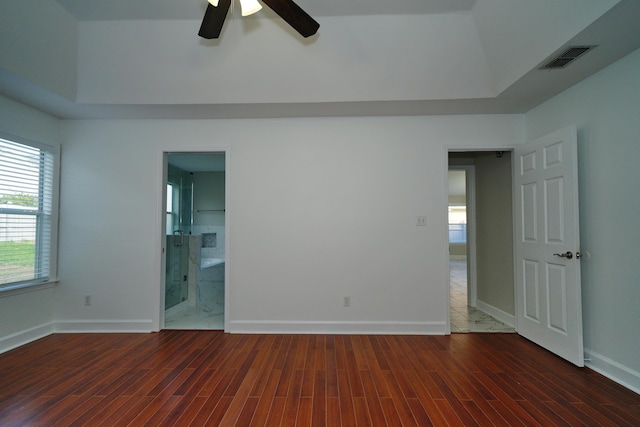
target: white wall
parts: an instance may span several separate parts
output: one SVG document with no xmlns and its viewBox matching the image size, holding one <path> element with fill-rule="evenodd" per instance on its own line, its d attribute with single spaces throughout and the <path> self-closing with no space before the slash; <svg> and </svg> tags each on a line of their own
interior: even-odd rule
<svg viewBox="0 0 640 427">
<path fill-rule="evenodd" d="M 448 292 L 446 254 L 447 222 L 446 147 L 509 147 L 522 143 L 523 116 L 452 116 L 444 117 L 356 118 L 190 121 L 68 121 L 63 123 L 64 142 L 60 255 L 61 284 L 57 296 L 60 329 L 113 329 L 150 330 L 158 327 L 160 280 L 161 151 L 216 151 L 229 146 L 230 166 L 226 174 L 229 181 L 230 245 L 227 268 L 230 281 L 228 314 L 232 331 L 339 331 L 445 333 Z M 427 215 L 427 227 L 416 227 L 416 215 Z M 93 306 L 83 306 L 84 294 L 93 294 Z M 351 296 L 352 308 L 341 306 L 345 295 Z"/>
<path fill-rule="evenodd" d="M 53 289 L 47 286 L 18 291 L 0 292 L 0 352 L 4 351 L 50 333 L 53 329 Z M 59 146 L 59 123 L 57 119 L 4 97 L 0 95 L 0 130 L 5 134 L 12 135 L 55 146 Z"/>
<path fill-rule="evenodd" d="M 591 255 L 581 260 L 583 305 L 584 341 L 587 358 L 591 358 L 591 366 L 607 372 L 640 391 L 640 310 L 640 294 L 638 262 L 640 203 L 638 195 L 640 148 L 640 49 L 586 80 L 552 99 L 527 114 L 526 139 L 530 140 L 570 124 L 576 124 L 578 128 L 580 219 L 581 251 Z"/>
<path fill-rule="evenodd" d="M 221 172 L 197 172 L 193 174 L 193 205 L 194 209 L 193 218 L 193 226 L 225 226 L 225 171 Z"/>
<path fill-rule="evenodd" d="M 79 102 L 117 104 L 195 104 L 370 101 L 479 98 L 495 96 L 495 92 L 471 14 L 457 14 L 323 17 L 321 34 L 303 40 L 279 20 L 255 19 L 227 19 L 220 40 L 206 41 L 196 36 L 201 21 L 178 20 L 164 21 L 84 21 L 79 24 L 78 93 Z M 379 36 L 371 36 L 374 28 Z"/>
<path fill-rule="evenodd" d="M 78 29 L 75 19 L 56 2 L 51 0 L 22 0 L 18 1 L 0 1 L 0 73 L 5 70 L 68 99 L 75 100 L 77 79 L 77 69 Z"/>
<path fill-rule="evenodd" d="M 511 152 L 506 152 L 499 159 L 493 151 L 475 154 L 476 200 L 476 240 L 477 290 L 478 308 L 485 310 L 500 320 L 513 325 L 515 312 L 513 251 L 512 190 Z"/>
</svg>

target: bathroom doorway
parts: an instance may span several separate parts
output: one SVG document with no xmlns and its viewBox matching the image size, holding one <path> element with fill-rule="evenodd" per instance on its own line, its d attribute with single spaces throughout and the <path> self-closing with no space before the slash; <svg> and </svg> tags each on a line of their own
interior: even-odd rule
<svg viewBox="0 0 640 427">
<path fill-rule="evenodd" d="M 165 224 L 165 247 L 163 252 L 164 278 L 164 304 L 163 329 L 200 330 L 225 330 L 226 287 L 227 217 L 226 152 L 171 152 L 165 154 L 165 211 L 163 216 Z"/>
</svg>

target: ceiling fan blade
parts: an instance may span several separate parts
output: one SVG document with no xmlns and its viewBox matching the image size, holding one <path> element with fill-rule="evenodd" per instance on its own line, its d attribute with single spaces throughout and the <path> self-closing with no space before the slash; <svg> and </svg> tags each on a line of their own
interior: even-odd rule
<svg viewBox="0 0 640 427">
<path fill-rule="evenodd" d="M 304 37 L 308 37 L 316 33 L 320 25 L 309 15 L 295 3 L 291 0 L 262 0 L 262 2 L 268 6 L 292 27 Z"/>
<path fill-rule="evenodd" d="M 208 3 L 207 8 L 198 35 L 206 39 L 215 39 L 219 37 L 232 0 L 219 0 L 218 6 L 216 7 Z"/>
</svg>

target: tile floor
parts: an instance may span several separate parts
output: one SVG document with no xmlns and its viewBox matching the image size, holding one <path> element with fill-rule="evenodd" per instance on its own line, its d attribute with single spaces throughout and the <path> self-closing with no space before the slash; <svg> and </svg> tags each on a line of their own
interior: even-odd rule
<svg viewBox="0 0 640 427">
<path fill-rule="evenodd" d="M 206 292 L 201 292 L 199 300 L 196 306 L 188 307 L 180 312 L 165 319 L 165 329 L 194 330 L 224 330 L 224 282 L 214 282 Z"/>
<path fill-rule="evenodd" d="M 467 306 L 467 281 L 466 270 L 467 268 L 465 260 L 450 260 L 450 296 L 451 318 L 451 332 L 456 333 L 479 332 L 515 332 L 514 328 L 503 323 L 497 320 L 491 316 L 473 307 Z"/>
</svg>

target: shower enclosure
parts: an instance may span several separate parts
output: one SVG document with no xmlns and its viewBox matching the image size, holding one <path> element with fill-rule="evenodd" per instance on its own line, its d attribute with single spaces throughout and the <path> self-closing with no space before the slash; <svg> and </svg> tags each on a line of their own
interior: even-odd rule
<svg viewBox="0 0 640 427">
<path fill-rule="evenodd" d="M 174 166 L 168 165 L 166 220 L 166 274 L 165 297 L 165 311 L 183 302 L 188 300 L 189 258 L 189 236 L 191 232 L 193 212 L 192 202 L 193 198 L 193 175 Z"/>
</svg>

